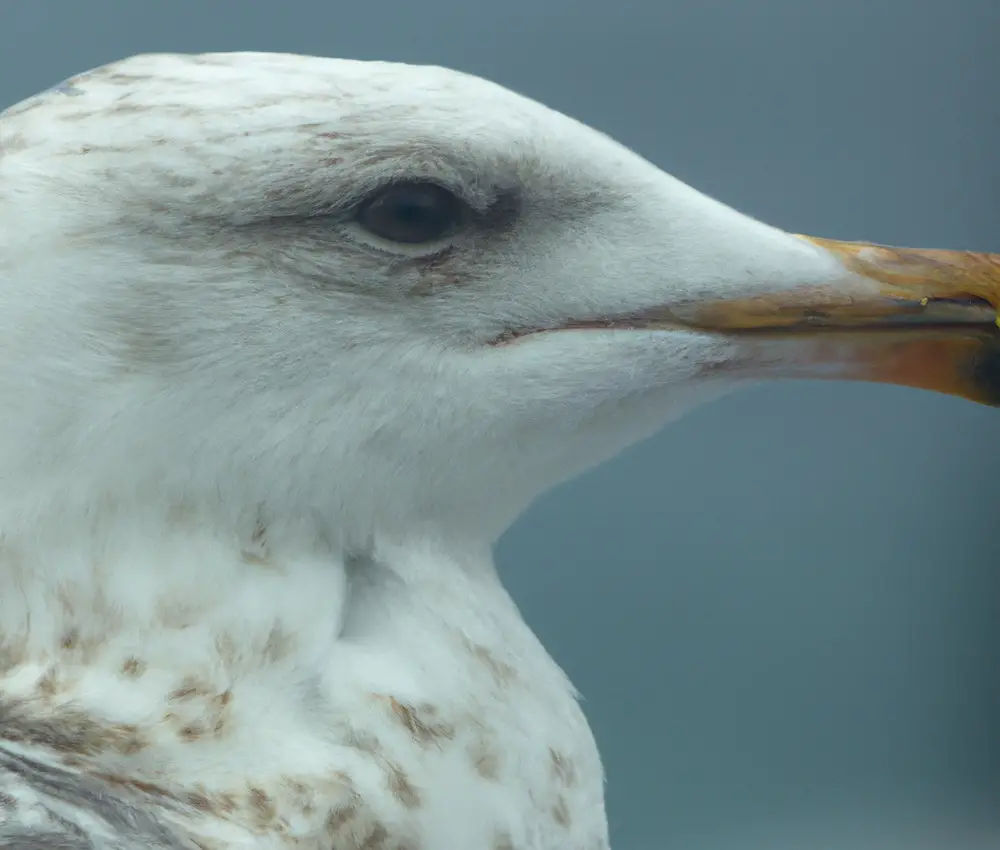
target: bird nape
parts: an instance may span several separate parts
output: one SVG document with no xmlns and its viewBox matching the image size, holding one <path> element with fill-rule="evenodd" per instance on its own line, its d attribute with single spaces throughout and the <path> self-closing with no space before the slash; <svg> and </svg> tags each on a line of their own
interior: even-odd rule
<svg viewBox="0 0 1000 850">
<path fill-rule="evenodd" d="M 439 68 L 273 54 L 143 55 L 81 74 L 0 114 L 0 845 L 77 848 L 331 848 L 338 850 L 606 850 L 602 761 L 572 686 L 523 621 L 493 567 L 491 544 L 536 495 L 644 438 L 699 401 L 746 382 L 787 377 L 893 382 L 1000 404 L 1000 262 L 995 254 L 899 249 L 797 236 L 763 224 L 697 192 L 597 131 L 485 80 Z"/>
</svg>

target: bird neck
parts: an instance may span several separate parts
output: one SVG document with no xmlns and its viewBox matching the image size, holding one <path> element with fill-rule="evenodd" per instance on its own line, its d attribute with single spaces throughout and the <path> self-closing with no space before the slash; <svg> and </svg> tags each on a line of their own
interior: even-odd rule
<svg viewBox="0 0 1000 850">
<path fill-rule="evenodd" d="M 548 717 L 559 749 L 577 754 L 591 775 L 600 777 L 599 759 L 570 683 L 528 628 L 498 580 L 486 547 L 442 546 L 431 541 L 375 539 L 364 554 L 286 546 L 246 547 L 229 537 L 189 528 L 120 527 L 87 538 L 78 534 L 4 541 L 0 562 L 0 753 L 12 747 L 32 758 L 94 773 L 137 789 L 161 788 L 170 795 L 245 792 L 248 778 L 274 796 L 295 783 L 315 789 L 347 769 L 363 795 L 379 800 L 384 781 L 377 772 L 377 735 L 399 728 L 420 748 L 424 736 L 449 735 L 462 718 L 487 719 L 516 743 Z M 539 763 L 548 771 L 548 745 L 539 744 Z M 370 773 L 377 787 L 362 784 Z"/>
<path fill-rule="evenodd" d="M 321 668 L 334 643 L 365 625 L 353 615 L 360 599 L 366 605 L 384 602 L 404 588 L 408 605 L 425 617 L 450 621 L 458 629 L 471 602 L 510 603 L 493 569 L 488 546 L 442 545 L 422 541 L 374 539 L 363 553 L 351 552 L 309 536 L 282 535 L 276 543 L 260 528 L 224 534 L 175 517 L 165 524 L 133 518 L 131 522 L 91 524 L 85 533 L 82 525 L 32 534 L 0 534 L 0 672 L 31 666 L 41 676 L 50 667 L 113 671 L 126 680 L 140 669 L 214 669 L 229 677 L 265 676 L 276 663 L 305 673 Z"/>
</svg>

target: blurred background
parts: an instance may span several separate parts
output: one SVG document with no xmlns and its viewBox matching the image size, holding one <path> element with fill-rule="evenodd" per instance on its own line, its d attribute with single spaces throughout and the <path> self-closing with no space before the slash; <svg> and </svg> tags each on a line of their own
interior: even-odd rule
<svg viewBox="0 0 1000 850">
<path fill-rule="evenodd" d="M 617 850 L 863 850 L 1000 849 L 1000 411 L 905 389 L 843 384 L 788 383 L 753 389 L 706 406 L 622 457 L 542 498 L 499 543 L 501 571 L 526 617 L 579 687 L 606 760 L 613 845 Z M 0 109 L 77 72 L 141 51 L 268 50 L 446 65 L 488 77 L 606 131 L 685 181 L 756 217 L 793 231 L 898 244 L 1000 251 L 1000 5 L 994 0 L 477 0 L 387 0 L 357 4 L 316 0 L 12 2 L 0 2 Z"/>
</svg>

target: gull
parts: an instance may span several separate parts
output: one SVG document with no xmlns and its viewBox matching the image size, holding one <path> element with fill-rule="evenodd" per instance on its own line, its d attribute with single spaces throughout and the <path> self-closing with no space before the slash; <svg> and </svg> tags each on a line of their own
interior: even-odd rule
<svg viewBox="0 0 1000 850">
<path fill-rule="evenodd" d="M 753 219 L 689 187 L 596 130 L 492 83 L 448 69 L 277 54 L 142 55 L 86 72 L 0 115 L 0 845 L 25 849 L 607 850 L 602 761 L 573 687 L 521 618 L 492 564 L 492 542 L 539 493 L 610 457 L 704 400 L 760 379 L 805 378 L 891 382 L 1000 403 L 1000 261 L 995 255 L 893 248 L 796 236 Z"/>
</svg>

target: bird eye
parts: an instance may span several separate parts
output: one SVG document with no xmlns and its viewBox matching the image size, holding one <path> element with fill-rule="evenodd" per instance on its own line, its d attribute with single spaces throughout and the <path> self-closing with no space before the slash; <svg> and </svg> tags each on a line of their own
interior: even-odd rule
<svg viewBox="0 0 1000 850">
<path fill-rule="evenodd" d="M 465 208 L 464 203 L 449 191 L 436 184 L 427 182 L 401 182 L 389 186 L 363 203 L 356 215 L 357 222 L 372 234 L 388 241 L 411 244 L 427 243 L 438 240 L 450 234 L 461 222 Z"/>
</svg>

